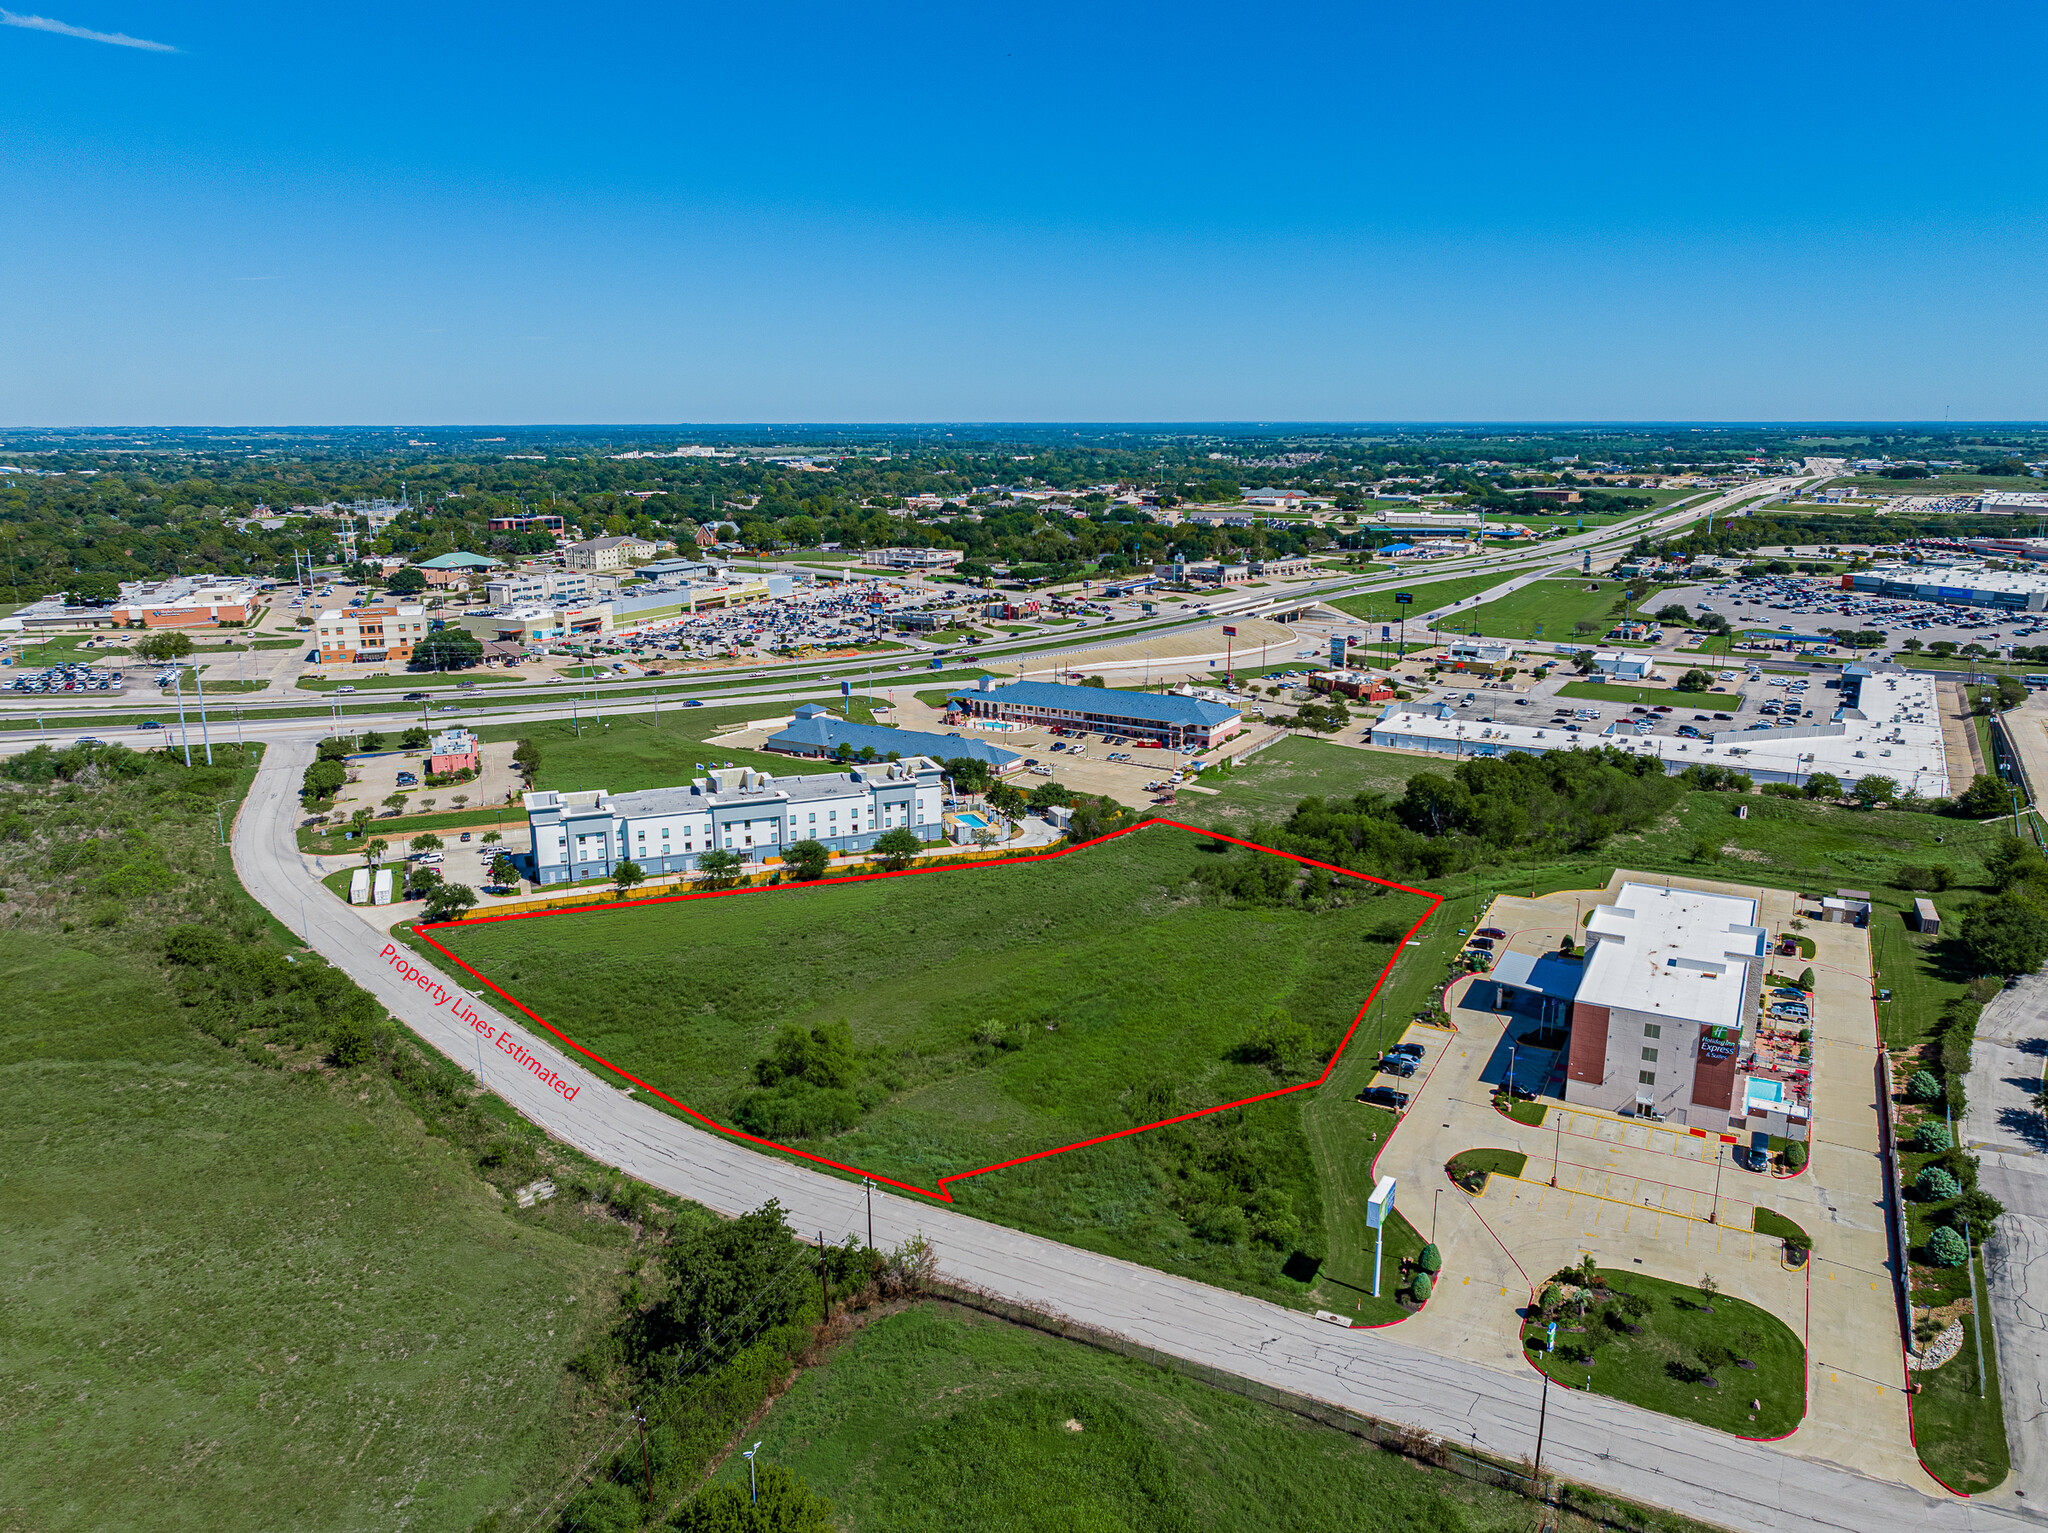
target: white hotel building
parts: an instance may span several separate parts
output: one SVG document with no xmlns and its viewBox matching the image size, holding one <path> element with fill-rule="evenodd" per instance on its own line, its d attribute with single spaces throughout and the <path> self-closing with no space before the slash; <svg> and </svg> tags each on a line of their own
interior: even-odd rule
<svg viewBox="0 0 2048 1533">
<path fill-rule="evenodd" d="M 942 839 L 943 790 L 941 765 L 927 757 L 857 766 L 847 772 L 778 776 L 742 769 L 721 769 L 683 786 L 617 794 L 602 789 L 571 792 L 533 791 L 524 796 L 531 835 L 530 876 L 543 885 L 609 877 L 620 862 L 631 860 L 649 875 L 694 871 L 703 853 L 716 849 L 735 852 L 754 865 L 783 856 L 790 844 L 814 838 L 835 854 L 867 850 L 889 829 L 910 828 L 925 842 Z"/>
</svg>

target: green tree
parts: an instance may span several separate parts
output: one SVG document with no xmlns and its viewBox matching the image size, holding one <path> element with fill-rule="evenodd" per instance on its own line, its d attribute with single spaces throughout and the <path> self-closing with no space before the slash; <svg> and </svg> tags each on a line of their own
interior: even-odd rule
<svg viewBox="0 0 2048 1533">
<path fill-rule="evenodd" d="M 444 844 L 437 835 L 430 832 L 424 832 L 412 838 L 408 845 L 414 854 L 422 854 L 441 850 Z"/>
<path fill-rule="evenodd" d="M 713 848 L 702 854 L 698 860 L 698 870 L 706 876 L 706 882 L 713 888 L 728 887 L 737 882 L 744 862 L 739 854 L 729 850 Z"/>
<path fill-rule="evenodd" d="M 496 830 L 491 830 L 482 834 L 479 841 L 484 845 L 494 845 L 502 841 L 502 834 Z"/>
<path fill-rule="evenodd" d="M 1960 929 L 1961 943 L 1978 974 L 2011 977 L 2032 973 L 2048 960 L 2048 918 L 2022 895 L 2011 890 L 1976 904 L 1964 913 Z"/>
<path fill-rule="evenodd" d="M 1013 818 L 1022 813 L 1026 806 L 1026 796 L 1021 790 L 1011 784 L 998 782 L 987 791 L 985 797 L 990 807 L 998 813 Z"/>
<path fill-rule="evenodd" d="M 1799 988 L 1806 991 L 1811 992 L 1815 989 L 1817 978 L 1815 970 L 1810 966 L 1802 970 L 1797 983 Z"/>
<path fill-rule="evenodd" d="M 1969 818 L 1986 819 L 2009 813 L 2012 805 L 2012 797 L 2007 787 L 1992 774 L 1979 772 L 1974 776 L 1968 788 L 1955 799 L 1955 806 L 1958 813 Z"/>
<path fill-rule="evenodd" d="M 373 753 L 382 751 L 385 746 L 385 737 L 379 732 L 373 730 L 365 732 L 360 738 L 359 748 L 362 752 Z"/>
<path fill-rule="evenodd" d="M 1804 786 L 1804 794 L 1810 799 L 1835 799 L 1842 797 L 1843 789 L 1840 779 L 1832 773 L 1818 772 L 1809 775 Z"/>
<path fill-rule="evenodd" d="M 1654 614 L 1659 622 L 1682 623 L 1689 623 L 1691 619 L 1689 612 L 1682 604 L 1671 603 L 1659 608 Z M 1686 674 L 1704 675 L 1706 673 L 1694 671 Z M 1685 685 L 1681 679 L 1681 688 Z"/>
<path fill-rule="evenodd" d="M 617 864 L 612 875 L 612 880 L 616 890 L 622 897 L 644 882 L 647 876 L 642 868 L 633 860 L 625 860 Z"/>
<path fill-rule="evenodd" d="M 1702 693 L 1710 690 L 1714 683 L 1713 675 L 1703 669 L 1695 667 L 1684 672 L 1675 684 L 1675 691 Z"/>
<path fill-rule="evenodd" d="M 1930 1071 L 1921 1069 L 1913 1074 L 1907 1083 L 1907 1094 L 1910 1100 L 1925 1104 L 1937 1100 L 1941 1094 L 1940 1080 Z"/>
<path fill-rule="evenodd" d="M 442 671 L 467 668 L 480 662 L 483 654 L 481 641 L 464 629 L 448 628 L 428 635 L 414 648 L 407 668 L 414 671 Z"/>
<path fill-rule="evenodd" d="M 477 904 L 478 896 L 468 885 L 443 881 L 434 883 L 428 893 L 424 913 L 426 920 L 435 922 L 460 920 L 466 912 Z"/>
<path fill-rule="evenodd" d="M 1916 1153 L 1937 1154 L 1953 1148 L 1952 1136 L 1945 1123 L 1929 1118 L 1921 1121 L 1917 1126 L 1910 1142 Z"/>
<path fill-rule="evenodd" d="M 1808 1153 L 1805 1143 L 1800 1141 L 1793 1141 L 1786 1147 L 1785 1160 L 1788 1168 L 1796 1172 L 1805 1165 Z"/>
<path fill-rule="evenodd" d="M 1425 1245 L 1417 1258 L 1417 1267 L 1425 1273 L 1434 1274 L 1441 1270 L 1442 1258 L 1438 1246 L 1433 1242 Z"/>
<path fill-rule="evenodd" d="M 1973 1188 L 1961 1193 L 1949 1213 L 1950 1221 L 1967 1227 L 1972 1239 L 1981 1242 L 1991 1235 L 1996 1221 L 2004 1212 L 2004 1205 L 1990 1194 L 1979 1189 Z"/>
<path fill-rule="evenodd" d="M 1956 1177 L 1943 1167 L 1931 1164 L 1923 1167 L 1915 1178 L 1913 1186 L 1916 1196 L 1925 1201 L 1947 1201 L 1960 1196 L 1961 1187 Z"/>
<path fill-rule="evenodd" d="M 1897 798 L 1899 790 L 1895 780 L 1882 774 L 1869 774 L 1858 779 L 1853 791 L 1854 798 L 1866 808 L 1873 808 L 1878 804 L 1891 801 Z"/>
<path fill-rule="evenodd" d="M 403 810 L 407 803 L 407 796 L 399 792 L 395 792 L 381 801 L 381 806 L 395 814 Z"/>
<path fill-rule="evenodd" d="M 1431 1295 L 1433 1284 L 1432 1274 L 1426 1270 L 1419 1270 L 1414 1273 L 1411 1283 L 1411 1290 L 1415 1299 L 1419 1303 L 1426 1302 Z"/>
<path fill-rule="evenodd" d="M 515 861 L 509 853 L 500 850 L 492 859 L 489 866 L 489 874 L 495 886 L 502 888 L 516 885 L 519 877 Z"/>
<path fill-rule="evenodd" d="M 1926 1246 L 1927 1255 L 1933 1265 L 1945 1268 L 1961 1267 L 1968 1258 L 1969 1252 L 1967 1244 L 1961 1234 L 1954 1229 L 1944 1225 L 1933 1230 Z"/>
<path fill-rule="evenodd" d="M 893 871 L 905 871 L 913 865 L 923 848 L 923 844 L 913 830 L 899 827 L 885 832 L 874 843 L 873 852 L 886 870 Z"/>
<path fill-rule="evenodd" d="M 416 595 L 425 591 L 429 585 L 424 572 L 409 566 L 394 571 L 385 581 L 386 590 L 392 594 L 401 596 Z"/>
<path fill-rule="evenodd" d="M 735 1483 L 715 1484 L 698 1493 L 668 1524 L 677 1533 L 832 1533 L 831 1504 L 807 1488 L 791 1470 L 778 1465 L 758 1470 L 758 1503 L 750 1499 L 750 1489 Z"/>
<path fill-rule="evenodd" d="M 1316 1062 L 1314 1037 L 1309 1027 L 1283 1009 L 1273 1008 L 1255 1025 L 1237 1053 L 1245 1062 L 1263 1064 L 1280 1074 L 1310 1074 Z"/>
<path fill-rule="evenodd" d="M 349 818 L 349 824 L 352 831 L 360 837 L 374 818 L 374 811 L 367 807 L 360 807 L 352 812 Z"/>
<path fill-rule="evenodd" d="M 819 840 L 806 838 L 791 845 L 785 853 L 785 863 L 792 876 L 799 881 L 814 881 L 824 876 L 829 866 L 830 852 Z"/>
<path fill-rule="evenodd" d="M 410 751 L 424 750 L 430 744 L 430 733 L 425 727 L 414 726 L 403 731 L 400 737 L 400 745 L 402 749 Z"/>
<path fill-rule="evenodd" d="M 302 778 L 301 798 L 308 806 L 331 800 L 347 782 L 347 770 L 343 762 L 332 760 L 316 760 L 306 768 Z"/>
<path fill-rule="evenodd" d="M 137 655 L 152 662 L 161 663 L 182 658 L 191 654 L 195 647 L 193 639 L 184 632 L 172 630 L 148 634 L 131 646 Z"/>
</svg>

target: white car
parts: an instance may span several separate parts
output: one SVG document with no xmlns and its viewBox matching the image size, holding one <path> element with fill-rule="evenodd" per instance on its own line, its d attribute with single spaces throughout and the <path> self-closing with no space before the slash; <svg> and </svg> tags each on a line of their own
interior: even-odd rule
<svg viewBox="0 0 2048 1533">
<path fill-rule="evenodd" d="M 415 860 L 424 865 L 439 864 L 444 861 L 444 854 L 437 852 L 424 852 L 416 855 Z"/>
</svg>

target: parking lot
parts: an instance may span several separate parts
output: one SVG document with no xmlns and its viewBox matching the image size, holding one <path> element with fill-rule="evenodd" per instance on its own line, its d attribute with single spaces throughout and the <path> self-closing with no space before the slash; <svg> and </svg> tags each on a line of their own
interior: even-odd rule
<svg viewBox="0 0 2048 1533">
<path fill-rule="evenodd" d="M 1808 924 L 1815 948 L 1813 1159 L 1796 1177 L 1755 1172 L 1735 1156 L 1742 1136 L 1665 1125 L 1561 1103 L 1557 1040 L 1532 1016 L 1494 1009 L 1494 986 L 1481 975 L 1455 983 L 1446 999 L 1454 1027 L 1411 1079 L 1380 1075 L 1373 1082 L 1413 1096 L 1376 1169 L 1397 1178 L 1409 1209 L 1419 1207 L 1443 1248 L 1445 1277 L 1428 1307 L 1401 1328 L 1419 1344 L 1502 1366 L 1519 1366 L 1519 1318 L 1533 1291 L 1548 1275 L 1590 1253 L 1602 1267 L 1638 1270 L 1689 1286 L 1708 1270 L 1726 1291 L 1769 1309 L 1803 1338 L 1808 1350 L 1809 1405 L 1791 1450 L 1933 1489 L 1911 1453 L 1877 1138 L 1868 933 L 1851 925 Z M 1546 954 L 1622 881 L 1650 877 L 1617 869 L 1608 888 L 1495 899 L 1481 923 L 1505 932 L 1495 950 Z M 1504 1148 L 1528 1157 L 1520 1175 L 1494 1174 L 1477 1198 L 1445 1180 L 1445 1162 L 1475 1148 Z M 1751 1229 L 1756 1208 L 1768 1208 L 1799 1224 L 1815 1241 L 1811 1260 L 1799 1269 L 1785 1263 L 1780 1242 Z M 1760 920 L 1776 931 L 1800 911 L 1791 894 L 1659 875 L 1650 881 L 1763 898 Z M 1540 1125 L 1517 1124 L 1490 1105 L 1513 1063 L 1517 1084 L 1535 1090 L 1547 1109 Z M 1427 1043 L 1435 1030 L 1410 1028 L 1407 1037 Z"/>
<path fill-rule="evenodd" d="M 2048 642 L 2048 614 L 2017 612 L 1881 597 L 1842 589 L 1839 578 L 1806 576 L 1769 576 L 1677 588 L 1657 596 L 1657 604 L 1677 603 L 1694 612 L 1717 612 L 1738 629 L 1776 629 L 1811 635 L 1840 630 L 1884 632 L 1890 642 L 1868 652 L 1888 655 L 1907 640 L 1918 640 L 1923 647 L 1942 641 L 1980 645 L 1990 651 L 2000 644 Z"/>
<path fill-rule="evenodd" d="M 1525 691 L 1483 686 L 1476 678 L 1457 685 L 1430 686 L 1421 696 L 1421 706 L 1449 708 L 1457 719 L 1477 724 L 1500 723 L 1527 726 L 1590 746 L 1651 737 L 1667 738 L 1680 750 L 1719 731 L 1756 731 L 1828 722 L 1837 710 L 1838 688 L 1828 674 L 1774 674 L 1770 669 L 1746 663 L 1701 665 L 1712 677 L 1713 706 L 1659 701 L 1689 666 L 1681 661 L 1664 661 L 1655 680 L 1611 680 L 1560 669 Z M 1563 687 L 1584 680 L 1640 693 L 1643 701 L 1562 696 Z"/>
</svg>

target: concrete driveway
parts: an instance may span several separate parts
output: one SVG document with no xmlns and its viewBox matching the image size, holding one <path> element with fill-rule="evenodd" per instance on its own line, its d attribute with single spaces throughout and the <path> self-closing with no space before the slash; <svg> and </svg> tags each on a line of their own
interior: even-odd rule
<svg viewBox="0 0 2048 1533">
<path fill-rule="evenodd" d="M 2048 1518 L 2048 1444 L 2040 1435 L 2048 1415 L 2048 1128 L 2032 1102 L 2048 1058 L 2048 975 L 2038 973 L 2022 979 L 1986 1005 L 1979 1022 L 1966 1089 L 1968 1105 L 1962 1124 L 1962 1140 L 1980 1159 L 1980 1185 L 2007 1207 L 1984 1252 L 2013 1475 L 1990 1497 Z"/>
</svg>

